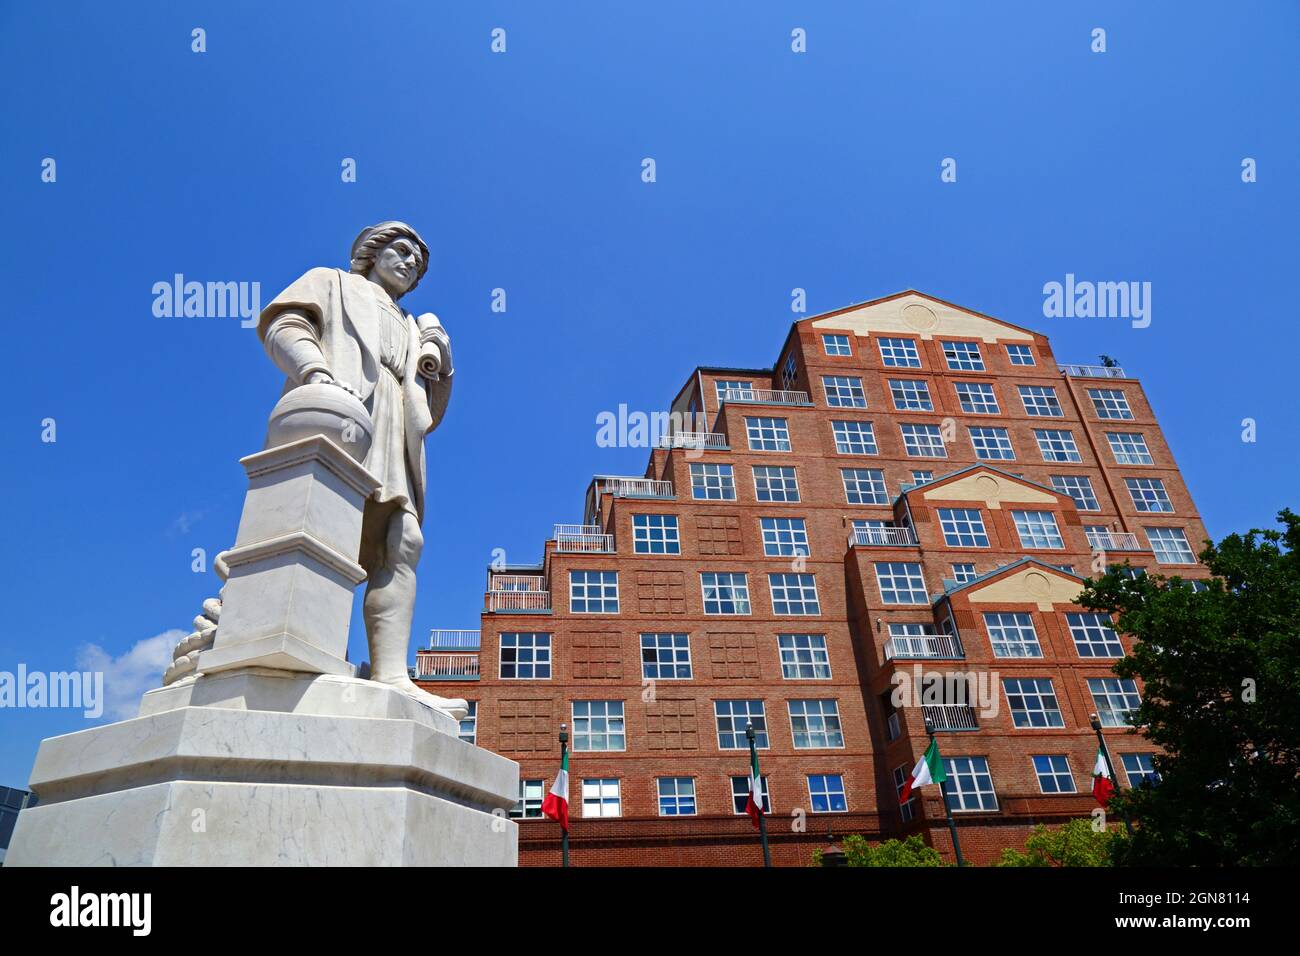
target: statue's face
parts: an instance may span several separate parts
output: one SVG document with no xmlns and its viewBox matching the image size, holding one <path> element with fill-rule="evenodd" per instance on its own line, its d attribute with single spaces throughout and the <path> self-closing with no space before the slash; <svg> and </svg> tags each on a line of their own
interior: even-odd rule
<svg viewBox="0 0 1300 956">
<path fill-rule="evenodd" d="M 402 235 L 390 243 L 378 254 L 374 261 L 371 278 L 376 279 L 395 297 L 404 293 L 418 280 L 421 262 L 421 254 L 414 241 Z"/>
</svg>

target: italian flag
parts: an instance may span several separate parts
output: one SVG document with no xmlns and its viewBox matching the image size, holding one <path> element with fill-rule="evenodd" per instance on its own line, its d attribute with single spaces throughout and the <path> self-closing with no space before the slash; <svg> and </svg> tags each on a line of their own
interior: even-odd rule
<svg viewBox="0 0 1300 956">
<path fill-rule="evenodd" d="M 1093 779 L 1092 794 L 1101 806 L 1105 807 L 1114 790 L 1114 786 L 1111 778 L 1103 750 L 1099 745 L 1093 771 Z"/>
<path fill-rule="evenodd" d="M 760 827 L 760 820 L 763 815 L 762 804 L 762 784 L 756 751 L 751 751 L 751 770 L 749 790 L 745 811 L 750 817 L 755 828 Z"/>
<path fill-rule="evenodd" d="M 542 811 L 545 816 L 558 821 L 562 828 L 563 832 L 567 833 L 569 827 L 568 810 L 568 801 L 569 784 L 568 775 L 569 757 L 567 747 L 562 755 L 562 766 L 558 772 L 554 782 L 542 804 Z"/>
<path fill-rule="evenodd" d="M 914 788 L 946 781 L 946 775 L 940 755 L 936 740 L 932 738 L 927 749 L 915 766 L 910 777 L 900 794 L 899 800 L 900 805 L 907 803 Z"/>
</svg>

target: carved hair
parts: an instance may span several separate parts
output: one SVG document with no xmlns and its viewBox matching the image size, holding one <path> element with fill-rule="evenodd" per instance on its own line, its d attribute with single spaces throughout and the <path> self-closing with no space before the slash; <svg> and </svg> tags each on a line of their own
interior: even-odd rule
<svg viewBox="0 0 1300 956">
<path fill-rule="evenodd" d="M 391 243 L 400 238 L 406 238 L 417 244 L 419 263 L 416 277 L 402 295 L 413 291 L 427 271 L 429 260 L 429 251 L 425 243 L 414 229 L 404 223 L 388 222 L 364 231 L 353 246 L 350 267 L 350 272 L 361 275 L 368 275 L 371 270 L 378 255 Z"/>
</svg>

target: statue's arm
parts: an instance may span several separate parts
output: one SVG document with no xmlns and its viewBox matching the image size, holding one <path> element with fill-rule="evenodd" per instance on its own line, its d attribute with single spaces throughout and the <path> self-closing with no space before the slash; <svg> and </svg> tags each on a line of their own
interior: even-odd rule
<svg viewBox="0 0 1300 956">
<path fill-rule="evenodd" d="M 264 344 L 268 354 L 284 374 L 297 385 L 315 381 L 332 379 L 332 374 L 325 360 L 316 326 L 304 312 L 286 311 L 276 317 L 269 326 L 265 335 Z"/>
</svg>

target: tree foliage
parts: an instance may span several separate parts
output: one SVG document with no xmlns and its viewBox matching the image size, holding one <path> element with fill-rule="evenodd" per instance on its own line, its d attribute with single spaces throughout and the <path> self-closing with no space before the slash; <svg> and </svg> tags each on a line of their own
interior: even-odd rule
<svg viewBox="0 0 1300 956">
<path fill-rule="evenodd" d="M 891 839 L 875 845 L 871 844 L 862 836 L 853 834 L 844 838 L 841 848 L 845 856 L 845 865 L 852 867 L 937 867 L 948 866 L 937 850 L 926 845 L 919 835 L 913 835 L 904 840 Z M 822 865 L 821 851 L 814 851 L 814 865 Z"/>
<path fill-rule="evenodd" d="M 1118 849 L 1117 844 L 1123 841 L 1122 829 L 1114 823 L 1106 830 L 1095 830 L 1090 819 L 1074 819 L 1056 829 L 1039 823 L 1028 838 L 1024 850 L 1005 849 L 996 865 L 1002 867 L 1097 867 L 1113 865 L 1113 859 Z"/>
</svg>

